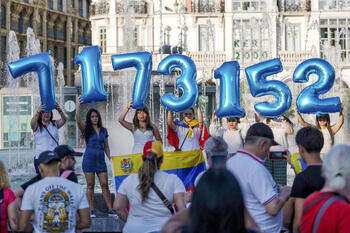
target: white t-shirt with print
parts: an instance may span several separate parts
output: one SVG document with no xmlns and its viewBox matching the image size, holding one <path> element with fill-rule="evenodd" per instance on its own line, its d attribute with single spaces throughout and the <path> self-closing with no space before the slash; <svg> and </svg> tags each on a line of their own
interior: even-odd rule
<svg viewBox="0 0 350 233">
<path fill-rule="evenodd" d="M 247 151 L 243 150 L 238 150 L 236 155 L 230 158 L 227 162 L 226 166 L 228 170 L 232 172 L 240 184 L 243 194 L 245 205 L 249 213 L 261 229 L 266 233 L 273 233 L 280 232 L 282 225 L 282 216 L 283 218 L 282 210 L 275 216 L 270 215 L 266 210 L 264 206 L 268 204 L 278 196 L 277 186 L 270 173 L 263 165 L 263 160 Z"/>
<path fill-rule="evenodd" d="M 175 131 L 179 139 L 179 149 L 181 146 L 183 142 L 183 145 L 181 149 L 181 151 L 188 151 L 197 150 L 201 148 L 199 142 L 199 140 L 201 136 L 201 130 L 199 127 L 195 127 L 191 130 L 193 131 L 191 136 L 189 139 L 187 133 L 189 129 L 190 128 L 187 128 L 177 125 Z M 185 139 L 186 137 L 186 141 Z"/>
<path fill-rule="evenodd" d="M 138 174 L 131 174 L 123 181 L 118 190 L 118 193 L 126 195 L 130 204 L 130 209 L 127 220 L 122 233 L 143 233 L 147 232 L 160 231 L 165 222 L 172 216 L 170 210 L 164 205 L 162 201 L 152 188 L 149 191 L 148 198 L 142 203 L 141 195 L 137 188 L 139 181 Z M 157 171 L 154 178 L 154 182 L 163 194 L 169 201 L 169 202 L 174 204 L 173 195 L 177 193 L 185 193 L 185 187 L 181 180 L 174 174 L 169 174 L 162 171 Z"/>
<path fill-rule="evenodd" d="M 80 185 L 61 177 L 47 177 L 29 186 L 26 190 L 23 197 L 21 208 L 21 210 L 30 210 L 34 211 L 34 219 L 32 223 L 34 229 L 33 233 L 43 233 L 54 232 L 75 233 L 76 221 L 76 214 L 79 209 L 84 209 L 89 207 L 85 193 Z"/>
</svg>

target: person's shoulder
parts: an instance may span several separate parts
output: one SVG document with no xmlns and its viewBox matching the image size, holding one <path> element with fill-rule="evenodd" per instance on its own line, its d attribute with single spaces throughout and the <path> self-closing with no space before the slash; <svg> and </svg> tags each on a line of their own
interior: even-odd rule
<svg viewBox="0 0 350 233">
<path fill-rule="evenodd" d="M 15 195 L 13 191 L 11 189 L 7 188 L 3 189 L 3 191 L 4 197 L 9 196 L 14 196 Z"/>
</svg>

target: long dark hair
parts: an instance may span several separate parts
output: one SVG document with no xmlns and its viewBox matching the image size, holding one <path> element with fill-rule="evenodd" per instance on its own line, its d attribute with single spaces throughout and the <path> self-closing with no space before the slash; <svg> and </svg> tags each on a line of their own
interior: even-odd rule
<svg viewBox="0 0 350 233">
<path fill-rule="evenodd" d="M 147 117 L 146 115 L 146 129 L 149 130 L 153 130 L 153 128 L 149 114 L 148 108 L 146 107 L 142 109 L 136 109 L 135 114 L 133 119 L 133 123 L 136 128 L 140 128 L 140 126 L 139 121 L 137 117 L 138 113 L 142 111 L 146 113 Z"/>
<path fill-rule="evenodd" d="M 41 133 L 43 128 L 42 118 L 42 114 L 43 114 L 41 111 L 37 120 L 37 123 L 39 127 L 40 131 Z M 53 125 L 54 126 L 56 127 L 56 124 L 54 120 L 53 119 L 53 113 L 52 111 L 48 112 L 52 115 L 50 115 L 50 120 L 49 120 Z"/>
<path fill-rule="evenodd" d="M 328 129 L 330 136 L 331 134 L 331 145 L 334 145 L 334 135 L 331 129 L 330 121 L 330 117 L 329 114 L 319 114 L 321 115 L 316 115 L 316 128 L 320 130 L 321 130 L 320 124 L 319 123 L 319 119 L 322 118 L 326 119 L 327 125 L 327 131 Z"/>
<path fill-rule="evenodd" d="M 148 197 L 149 191 L 154 180 L 154 176 L 157 170 L 159 170 L 162 162 L 163 161 L 163 157 L 162 155 L 159 159 L 155 153 L 149 152 L 151 153 L 148 153 L 146 158 L 143 157 L 143 163 L 139 169 L 138 172 L 139 184 L 137 188 L 140 193 L 142 198 L 142 202 L 144 202 Z"/>
<path fill-rule="evenodd" d="M 100 132 L 105 129 L 102 126 L 102 121 L 101 116 L 98 110 L 94 109 L 95 108 L 90 108 L 86 115 L 86 119 L 85 128 L 83 134 L 86 141 L 87 141 L 90 136 L 94 134 L 94 129 L 92 125 L 91 119 L 91 115 L 94 111 L 97 115 L 98 117 L 98 121 L 97 125 L 99 129 L 100 127 Z"/>
<path fill-rule="evenodd" d="M 230 172 L 224 168 L 210 168 L 201 178 L 194 192 L 190 213 L 188 233 L 219 233 L 247 233 L 245 226 L 244 210 L 245 210 L 242 193 L 239 184 L 231 172 Z"/>
</svg>

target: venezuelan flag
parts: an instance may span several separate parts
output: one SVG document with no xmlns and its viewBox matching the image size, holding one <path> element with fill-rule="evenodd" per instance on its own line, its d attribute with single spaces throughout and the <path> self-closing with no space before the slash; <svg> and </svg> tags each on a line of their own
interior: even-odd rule
<svg viewBox="0 0 350 233">
<path fill-rule="evenodd" d="M 200 172 L 206 170 L 205 160 L 203 154 L 201 150 L 196 150 L 192 151 L 186 151 L 164 152 L 163 162 L 160 169 L 168 173 L 176 174 L 183 182 L 187 190 L 193 189 L 195 179 Z M 125 178 L 129 175 L 138 172 L 138 170 L 143 163 L 142 158 L 142 153 L 137 153 L 139 154 L 134 154 L 118 156 L 112 156 L 113 176 L 114 174 L 116 193 L 120 185 Z"/>
</svg>

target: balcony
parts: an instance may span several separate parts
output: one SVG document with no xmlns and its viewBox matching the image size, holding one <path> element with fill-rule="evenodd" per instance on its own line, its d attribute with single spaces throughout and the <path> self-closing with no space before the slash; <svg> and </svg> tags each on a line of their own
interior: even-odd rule
<svg viewBox="0 0 350 233">
<path fill-rule="evenodd" d="M 193 61 L 198 69 L 201 69 L 210 67 L 214 69 L 215 68 L 219 67 L 222 63 L 226 61 L 226 53 L 224 52 L 217 52 L 216 51 L 215 56 L 213 52 L 188 52 L 183 55 L 189 56 Z M 169 54 L 161 54 L 157 51 L 154 51 L 152 56 L 153 70 L 157 70 L 157 68 L 161 60 L 167 56 Z M 101 55 L 101 62 L 103 66 L 109 67 L 109 65 L 112 71 L 111 60 L 111 56 L 114 54 L 118 54 L 116 53 L 111 54 L 105 53 Z"/>
<path fill-rule="evenodd" d="M 225 5 L 223 0 L 217 1 L 203 0 L 199 0 L 197 1 L 193 1 L 192 4 L 192 8 L 194 13 L 223 13 L 225 10 Z"/>
<path fill-rule="evenodd" d="M 308 0 L 284 0 L 284 11 L 287 12 L 301 12 L 310 11 L 311 9 L 310 1 Z"/>
<path fill-rule="evenodd" d="M 91 16 L 100 15 L 105 15 L 109 13 L 109 4 L 108 2 L 104 0 L 105 1 L 100 1 L 93 3 L 90 7 L 90 14 Z"/>
<path fill-rule="evenodd" d="M 129 13 L 143 14 L 147 14 L 148 12 L 148 6 L 146 1 L 129 1 L 127 5 L 120 2 L 116 2 L 116 14 L 124 13 L 128 12 Z"/>
<path fill-rule="evenodd" d="M 310 58 L 311 58 L 311 51 L 280 51 L 279 50 L 278 55 L 280 58 L 284 69 L 293 69 L 302 62 Z"/>
</svg>

